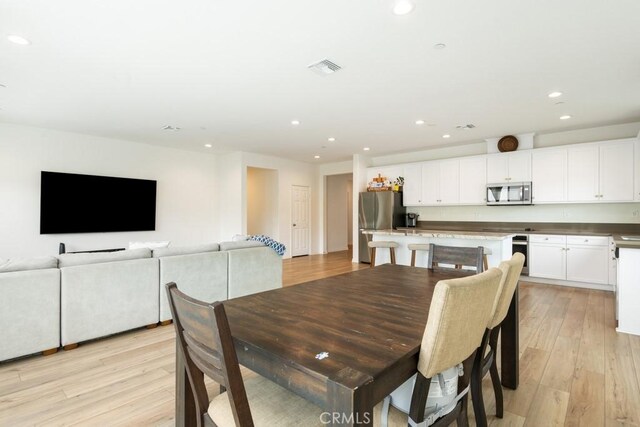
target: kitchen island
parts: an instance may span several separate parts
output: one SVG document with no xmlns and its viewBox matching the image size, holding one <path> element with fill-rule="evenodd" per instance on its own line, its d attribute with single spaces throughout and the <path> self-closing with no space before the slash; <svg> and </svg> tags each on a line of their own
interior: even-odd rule
<svg viewBox="0 0 640 427">
<path fill-rule="evenodd" d="M 400 245 L 396 250 L 396 264 L 411 265 L 411 252 L 408 248 L 408 244 L 415 243 L 427 244 L 432 243 L 437 245 L 466 247 L 475 247 L 482 246 L 489 249 L 491 253 L 487 255 L 489 267 L 497 267 L 502 260 L 510 259 L 512 255 L 512 239 L 515 233 L 474 231 L 417 229 L 401 230 L 391 229 L 387 230 L 363 230 L 362 234 L 371 234 L 373 241 L 395 241 Z M 388 250 L 377 250 L 375 264 L 378 265 L 390 262 L 390 255 Z M 418 251 L 416 257 L 416 267 L 427 267 L 428 253 L 424 251 Z"/>
<path fill-rule="evenodd" d="M 618 326 L 617 331 L 636 335 L 640 335 L 640 238 L 624 239 L 620 236 L 614 236 L 614 241 L 616 245 L 618 253 L 618 264 L 617 268 L 618 280 L 616 295 L 618 322 Z"/>
</svg>

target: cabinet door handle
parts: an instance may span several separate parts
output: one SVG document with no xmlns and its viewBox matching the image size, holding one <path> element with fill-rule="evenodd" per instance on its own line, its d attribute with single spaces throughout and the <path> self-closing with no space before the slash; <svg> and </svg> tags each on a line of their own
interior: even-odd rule
<svg viewBox="0 0 640 427">
<path fill-rule="evenodd" d="M 587 239 L 585 239 L 584 242 L 587 243 L 590 241 Z"/>
<path fill-rule="evenodd" d="M 566 248 L 566 251 L 569 251 L 570 249 L 571 248 Z"/>
</svg>

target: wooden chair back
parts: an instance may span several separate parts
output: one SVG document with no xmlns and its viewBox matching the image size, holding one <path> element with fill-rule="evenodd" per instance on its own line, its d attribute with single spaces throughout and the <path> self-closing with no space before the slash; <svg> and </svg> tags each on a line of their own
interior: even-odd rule
<svg viewBox="0 0 640 427">
<path fill-rule="evenodd" d="M 241 427 L 254 426 L 235 349 L 223 304 L 219 302 L 208 304 L 192 298 L 178 290 L 177 285 L 173 282 L 166 285 L 167 294 L 180 350 L 184 359 L 190 386 L 195 398 L 198 427 L 213 424 L 207 412 L 210 400 L 205 386 L 204 375 L 206 375 L 221 385 L 221 389 L 226 388 L 236 425 Z"/>
<path fill-rule="evenodd" d="M 483 272 L 483 261 L 484 249 L 482 246 L 476 247 L 456 247 L 437 245 L 431 243 L 429 247 L 428 264 L 428 268 L 444 268 L 439 266 L 441 264 L 447 264 L 454 265 L 458 268 L 469 267 L 474 267 L 476 272 Z"/>
</svg>

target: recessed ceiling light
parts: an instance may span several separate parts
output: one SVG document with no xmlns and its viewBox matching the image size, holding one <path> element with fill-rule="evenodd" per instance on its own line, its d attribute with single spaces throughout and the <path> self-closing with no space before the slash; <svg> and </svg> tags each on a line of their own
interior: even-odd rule
<svg viewBox="0 0 640 427">
<path fill-rule="evenodd" d="M 404 15 L 409 13 L 414 9 L 415 5 L 413 1 L 414 0 L 395 0 L 394 4 L 393 5 L 393 13 L 396 15 Z"/>
<path fill-rule="evenodd" d="M 292 120 L 291 123 L 292 125 L 296 126 L 300 124 L 300 121 L 298 120 Z"/>
<path fill-rule="evenodd" d="M 334 137 L 329 137 L 328 140 L 329 142 L 333 142 L 337 139 Z"/>
<path fill-rule="evenodd" d="M 415 124 L 418 125 L 422 125 L 426 122 L 423 120 L 416 120 Z"/>
<path fill-rule="evenodd" d="M 212 148 L 212 144 L 204 144 L 204 147 L 208 148 Z"/>
<path fill-rule="evenodd" d="M 31 44 L 31 42 L 25 38 L 17 35 L 11 35 L 7 36 L 7 38 L 10 42 L 21 45 L 27 45 Z"/>
<path fill-rule="evenodd" d="M 442 43 L 438 43 L 433 46 L 435 48 L 433 49 L 441 50 L 445 48 L 446 48 L 446 44 Z"/>
<path fill-rule="evenodd" d="M 561 118 L 559 119 L 563 120 L 567 120 L 572 118 L 572 116 L 570 115 L 564 115 L 559 117 Z"/>
<path fill-rule="evenodd" d="M 319 155 L 315 155 L 314 157 L 315 159 L 319 159 L 321 157 Z"/>
<path fill-rule="evenodd" d="M 371 149 L 368 147 L 364 147 L 363 149 L 364 151 L 368 151 Z"/>
<path fill-rule="evenodd" d="M 445 134 L 441 136 L 446 139 L 446 138 L 450 138 L 450 135 L 449 134 Z"/>
<path fill-rule="evenodd" d="M 556 91 L 548 94 L 548 97 L 551 98 L 555 98 L 559 97 L 564 93 L 557 91 Z"/>
</svg>

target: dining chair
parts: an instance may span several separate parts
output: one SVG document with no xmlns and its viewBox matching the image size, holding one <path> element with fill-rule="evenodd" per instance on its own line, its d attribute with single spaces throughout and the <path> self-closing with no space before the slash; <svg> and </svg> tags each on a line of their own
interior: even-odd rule
<svg viewBox="0 0 640 427">
<path fill-rule="evenodd" d="M 427 421 L 426 425 L 440 426 L 447 425 L 456 420 L 459 426 L 468 426 L 467 412 L 469 387 L 472 367 L 476 352 L 481 343 L 484 332 L 493 312 L 497 292 L 503 273 L 497 268 L 492 268 L 485 272 L 471 276 L 455 279 L 439 281 L 435 288 L 430 305 L 428 318 L 419 353 L 417 373 L 407 381 L 416 381 L 412 388 L 402 386 L 395 391 L 405 390 L 412 396 L 398 396 L 393 393 L 374 408 L 374 426 L 399 426 L 416 425 Z M 440 373 L 462 363 L 462 375 L 458 379 L 457 394 L 452 410 L 446 414 L 442 411 L 426 415 L 426 408 L 431 380 Z M 400 407 L 393 401 L 410 401 L 410 407 Z"/>
<path fill-rule="evenodd" d="M 223 304 L 219 302 L 208 304 L 192 298 L 178 290 L 174 282 L 165 285 L 176 331 L 179 349 L 184 359 L 190 387 L 193 393 L 198 427 L 205 426 L 225 427 L 230 426 L 248 427 L 257 426 L 320 426 L 322 410 L 310 402 L 290 392 L 261 376 L 255 376 L 243 381 L 229 325 Z M 210 401 L 204 379 L 205 375 L 220 384 L 220 393 Z"/>
<path fill-rule="evenodd" d="M 497 368 L 496 354 L 497 350 L 497 343 L 502 323 L 506 317 L 525 261 L 525 256 L 520 253 L 515 253 L 510 260 L 504 261 L 498 267 L 503 273 L 503 284 L 498 294 L 493 315 L 484 334 L 480 348 L 477 352 L 471 379 L 472 398 L 476 422 L 479 427 L 487 426 L 487 420 L 482 391 L 482 380 L 488 372 L 490 373 L 496 401 L 496 417 L 503 418 L 503 396 L 501 382 Z"/>
<path fill-rule="evenodd" d="M 476 272 L 480 272 L 484 271 L 483 264 L 484 249 L 482 246 L 474 247 L 455 247 L 431 244 L 429 244 L 428 268 L 444 268 L 439 266 L 441 264 L 447 264 L 454 265 L 456 269 L 463 269 L 463 267 L 474 267 Z"/>
</svg>

